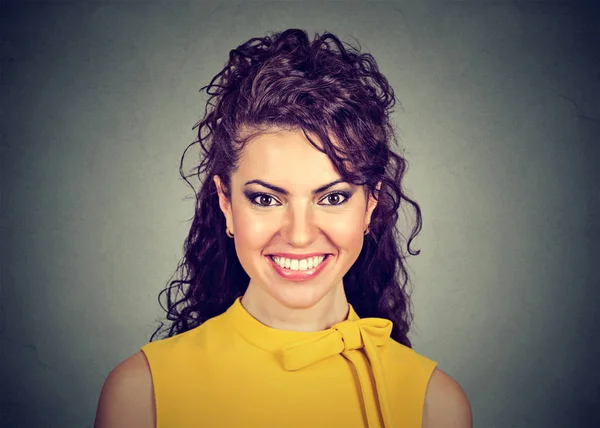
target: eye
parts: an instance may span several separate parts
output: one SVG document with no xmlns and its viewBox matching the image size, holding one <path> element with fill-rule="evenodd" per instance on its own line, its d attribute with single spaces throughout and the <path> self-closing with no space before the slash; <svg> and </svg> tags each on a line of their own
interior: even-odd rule
<svg viewBox="0 0 600 428">
<path fill-rule="evenodd" d="M 270 195 L 262 193 L 258 193 L 251 195 L 250 198 L 251 203 L 260 207 L 264 207 L 275 206 L 271 204 L 272 201 L 276 201 L 274 197 Z"/>
<path fill-rule="evenodd" d="M 331 205 L 333 206 L 345 204 L 349 198 L 349 194 L 345 192 L 332 192 L 324 197 L 321 201 L 328 201 L 329 203 L 324 205 Z M 339 200 L 342 199 L 341 201 Z"/>
</svg>

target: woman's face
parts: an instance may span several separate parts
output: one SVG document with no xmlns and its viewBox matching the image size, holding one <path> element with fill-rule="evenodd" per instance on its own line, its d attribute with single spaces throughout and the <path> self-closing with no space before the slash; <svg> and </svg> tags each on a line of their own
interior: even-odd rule
<svg viewBox="0 0 600 428">
<path fill-rule="evenodd" d="M 342 279 L 358 257 L 363 244 L 364 233 L 377 202 L 370 196 L 368 205 L 363 187 L 344 182 L 327 156 L 311 145 L 301 130 L 293 131 L 275 130 L 258 136 L 246 145 L 237 169 L 231 176 L 231 201 L 227 200 L 222 191 L 219 176 L 214 178 L 219 194 L 220 206 L 226 217 L 227 225 L 234 236 L 236 252 L 241 264 L 250 278 L 250 287 L 257 287 L 288 308 L 309 308 L 328 296 L 343 289 Z M 318 266 L 314 256 L 326 256 Z M 277 265 L 272 256 L 280 257 Z"/>
</svg>

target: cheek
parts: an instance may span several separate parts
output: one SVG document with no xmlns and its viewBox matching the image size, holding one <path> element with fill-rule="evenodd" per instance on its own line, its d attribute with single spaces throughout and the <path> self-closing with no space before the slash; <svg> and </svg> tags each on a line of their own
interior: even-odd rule
<svg viewBox="0 0 600 428">
<path fill-rule="evenodd" d="M 265 216 L 256 215 L 256 213 L 241 212 L 234 212 L 233 219 L 235 235 L 236 235 L 236 245 L 244 248 L 253 249 L 263 247 L 268 241 L 270 236 L 273 231 L 273 221 L 269 221 L 269 217 Z"/>
<path fill-rule="evenodd" d="M 359 254 L 362 247 L 364 234 L 363 225 L 364 220 L 363 216 L 352 213 L 351 215 L 345 216 L 342 218 L 335 218 L 328 222 L 326 229 L 328 235 L 337 247 L 348 252 Z"/>
<path fill-rule="evenodd" d="M 241 264 L 244 269 L 251 277 L 256 274 L 255 269 L 256 257 L 268 243 L 269 237 L 267 224 L 263 221 L 257 221 L 256 217 L 243 212 L 234 213 L 233 225 L 235 236 L 235 247 L 236 253 Z"/>
</svg>

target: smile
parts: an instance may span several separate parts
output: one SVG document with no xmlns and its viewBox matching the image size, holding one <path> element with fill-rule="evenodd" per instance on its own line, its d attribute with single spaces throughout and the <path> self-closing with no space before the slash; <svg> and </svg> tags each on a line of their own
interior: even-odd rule
<svg viewBox="0 0 600 428">
<path fill-rule="evenodd" d="M 274 256 L 266 256 L 274 270 L 282 277 L 288 280 L 298 282 L 310 279 L 318 275 L 328 263 L 331 255 L 321 255 L 298 260 Z"/>
<path fill-rule="evenodd" d="M 303 259 L 292 259 L 283 257 L 271 256 L 271 257 L 276 264 L 281 267 L 293 270 L 299 270 L 304 271 L 308 269 L 311 269 L 317 266 L 324 260 L 325 256 L 316 256 Z"/>
</svg>

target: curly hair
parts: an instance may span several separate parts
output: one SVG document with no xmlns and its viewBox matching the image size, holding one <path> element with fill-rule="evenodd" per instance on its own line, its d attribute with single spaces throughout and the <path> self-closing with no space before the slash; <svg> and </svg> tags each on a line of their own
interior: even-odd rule
<svg viewBox="0 0 600 428">
<path fill-rule="evenodd" d="M 405 245 L 409 255 L 417 255 L 410 245 L 422 226 L 420 206 L 404 193 L 401 182 L 407 167 L 406 159 L 390 150 L 391 143 L 398 144 L 390 118 L 396 99 L 393 91 L 372 55 L 341 41 L 332 33 L 316 34 L 312 42 L 304 30 L 290 29 L 260 38 L 253 38 L 231 51 L 223 69 L 203 88 L 209 96 L 203 118 L 196 126 L 198 138 L 185 149 L 181 159 L 180 175 L 194 189 L 188 179 L 195 176 L 202 182 L 199 192 L 195 192 L 195 211 L 190 230 L 184 244 L 184 254 L 174 275 L 159 295 L 159 301 L 170 323 L 168 329 L 163 322 L 154 332 L 150 340 L 157 338 L 163 329 L 169 337 L 185 332 L 222 313 L 245 291 L 250 279 L 238 260 L 233 242 L 225 233 L 225 219 L 220 209 L 217 191 L 212 179 L 216 174 L 222 179 L 226 197 L 230 197 L 230 176 L 237 166 L 245 144 L 254 136 L 271 127 L 302 130 L 313 146 L 327 155 L 345 181 L 362 186 L 378 201 L 359 257 L 343 278 L 347 299 L 360 317 L 381 317 L 393 321 L 392 339 L 411 347 L 408 333 L 412 320 L 408 275 L 401 243 L 404 239 L 397 227 L 398 213 L 401 204 L 408 204 L 415 212 L 417 220 Z M 202 161 L 188 175 L 182 170 L 186 152 L 197 143 L 203 152 Z M 317 137 L 323 146 L 318 147 L 309 135 Z M 250 134 L 242 132 L 242 128 L 255 130 Z M 166 308 L 160 300 L 166 296 Z"/>
</svg>

